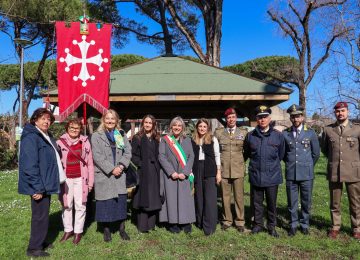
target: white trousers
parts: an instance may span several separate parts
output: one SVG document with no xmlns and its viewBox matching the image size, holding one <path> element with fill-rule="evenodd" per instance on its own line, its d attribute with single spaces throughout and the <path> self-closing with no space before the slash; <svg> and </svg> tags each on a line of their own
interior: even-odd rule
<svg viewBox="0 0 360 260">
<path fill-rule="evenodd" d="M 82 233 L 85 221 L 86 211 L 86 205 L 82 203 L 82 178 L 81 177 L 77 178 L 73 178 L 71 179 L 67 177 L 66 182 L 67 200 L 68 208 L 63 209 L 62 217 L 63 221 L 64 229 L 65 232 L 69 232 L 74 231 L 74 233 Z M 75 215 L 74 228 L 73 225 L 73 213 L 74 203 L 75 205 Z"/>
</svg>

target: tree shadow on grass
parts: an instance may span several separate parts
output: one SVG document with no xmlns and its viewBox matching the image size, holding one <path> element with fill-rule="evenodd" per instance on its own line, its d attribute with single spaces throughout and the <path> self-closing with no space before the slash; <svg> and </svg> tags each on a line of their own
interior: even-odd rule
<svg viewBox="0 0 360 260">
<path fill-rule="evenodd" d="M 320 175 L 318 176 L 327 176 L 327 172 L 325 171 L 326 172 L 319 171 L 321 172 L 317 171 L 315 174 L 316 176 Z"/>
</svg>

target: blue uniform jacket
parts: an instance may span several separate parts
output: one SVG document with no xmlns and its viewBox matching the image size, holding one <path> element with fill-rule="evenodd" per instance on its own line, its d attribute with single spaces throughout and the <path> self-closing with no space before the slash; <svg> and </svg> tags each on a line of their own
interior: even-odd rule
<svg viewBox="0 0 360 260">
<path fill-rule="evenodd" d="M 284 138 L 282 133 L 270 127 L 269 131 L 264 134 L 256 127 L 253 131 L 249 132 L 245 140 L 244 155 L 245 160 L 249 158 L 250 159 L 248 171 L 249 173 L 249 180 L 251 184 L 260 187 L 269 187 L 281 184 L 283 180 L 282 178 L 281 165 L 280 163 L 284 156 L 285 150 Z"/>
<path fill-rule="evenodd" d="M 19 163 L 19 175 L 18 190 L 20 194 L 31 195 L 38 193 L 49 194 L 59 193 L 60 186 L 59 181 L 59 173 L 55 151 L 51 145 L 43 136 L 36 127 L 31 124 L 26 124 L 23 130 L 21 141 Z M 55 147 L 57 147 L 56 142 L 52 140 Z"/>
<path fill-rule="evenodd" d="M 298 180 L 296 181 L 310 180 L 314 178 L 314 167 L 320 155 L 320 148 L 318 139 L 314 130 L 310 129 L 304 124 L 303 127 L 298 138 L 296 139 L 293 134 L 292 127 L 289 128 L 283 132 L 284 137 L 285 141 L 285 155 L 284 160 L 286 168 L 285 176 L 287 180 Z"/>
</svg>

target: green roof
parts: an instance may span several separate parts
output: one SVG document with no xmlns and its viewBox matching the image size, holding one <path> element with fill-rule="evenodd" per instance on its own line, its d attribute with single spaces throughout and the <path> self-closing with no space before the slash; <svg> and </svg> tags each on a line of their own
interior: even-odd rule
<svg viewBox="0 0 360 260">
<path fill-rule="evenodd" d="M 293 91 L 289 89 L 242 76 L 214 67 L 177 57 L 159 57 L 147 61 L 129 66 L 118 70 L 111 73 L 110 77 L 111 81 L 110 90 L 110 95 L 125 94 L 195 94 L 201 93 L 204 94 L 289 94 Z"/>
</svg>

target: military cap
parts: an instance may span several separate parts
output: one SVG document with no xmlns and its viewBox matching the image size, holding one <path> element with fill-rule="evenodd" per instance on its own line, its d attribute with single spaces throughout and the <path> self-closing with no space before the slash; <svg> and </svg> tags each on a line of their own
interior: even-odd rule
<svg viewBox="0 0 360 260">
<path fill-rule="evenodd" d="M 287 114 L 288 113 L 291 115 L 296 115 L 303 114 L 304 109 L 301 107 L 295 104 L 291 105 L 287 110 Z"/>
<path fill-rule="evenodd" d="M 348 106 L 347 102 L 337 102 L 335 106 L 334 105 L 334 109 L 344 108 L 348 108 Z"/>
<path fill-rule="evenodd" d="M 226 117 L 231 114 L 237 114 L 234 108 L 229 108 L 225 110 L 224 115 Z"/>
<path fill-rule="evenodd" d="M 257 116 L 268 115 L 272 113 L 272 109 L 271 111 L 270 107 L 263 105 L 261 105 L 255 108 L 256 117 Z"/>
</svg>

